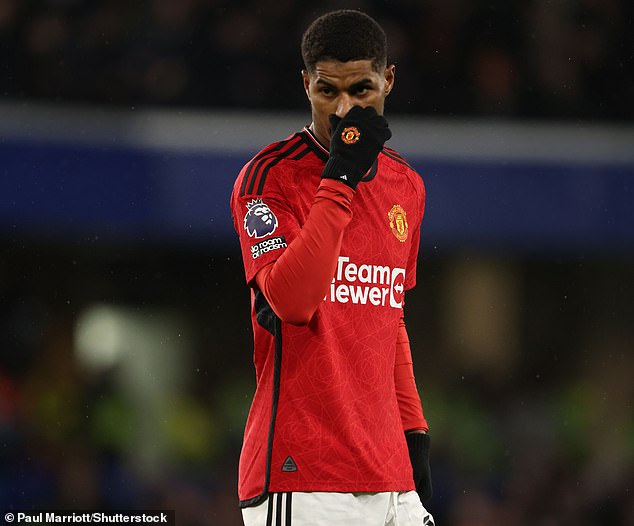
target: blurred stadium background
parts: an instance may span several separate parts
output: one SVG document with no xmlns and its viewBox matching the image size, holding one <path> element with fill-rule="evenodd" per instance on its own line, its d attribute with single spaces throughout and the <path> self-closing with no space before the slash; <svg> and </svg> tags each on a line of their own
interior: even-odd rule
<svg viewBox="0 0 634 526">
<path fill-rule="evenodd" d="M 262 146 L 303 126 L 310 119 L 299 76 L 301 31 L 315 15 L 332 7 L 362 8 L 386 26 L 397 68 L 396 90 L 387 102 L 394 147 L 402 151 L 424 176 L 428 193 L 418 286 L 408 299 L 408 322 L 418 378 L 432 433 L 435 493 L 429 507 L 443 526 L 613 526 L 634 524 L 634 302 L 634 88 L 632 3 L 626 0 L 406 1 L 331 2 L 175 0 L 0 0 L 0 510 L 57 508 L 98 509 L 175 508 L 179 525 L 240 525 L 234 481 L 242 430 L 253 389 L 248 298 L 228 205 L 230 189 L 240 166 Z"/>
</svg>

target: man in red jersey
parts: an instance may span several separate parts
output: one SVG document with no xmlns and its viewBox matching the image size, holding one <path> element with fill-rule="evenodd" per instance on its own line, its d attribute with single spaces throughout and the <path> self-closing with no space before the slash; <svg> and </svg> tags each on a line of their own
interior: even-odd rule
<svg viewBox="0 0 634 526">
<path fill-rule="evenodd" d="M 311 106 L 313 122 L 303 130 L 265 148 L 242 168 L 230 199 L 234 224 L 240 238 L 247 283 L 251 287 L 256 390 L 247 422 L 239 469 L 239 497 L 245 526 L 338 526 L 408 526 L 433 525 L 433 519 L 421 503 L 431 496 L 428 429 L 414 379 L 410 348 L 403 315 L 404 292 L 414 286 L 425 194 L 422 179 L 397 152 L 383 145 L 392 136 L 383 113 L 385 99 L 394 85 L 395 65 L 387 65 L 386 34 L 372 18 L 358 11 L 342 10 L 325 14 L 313 22 L 302 37 L 303 84 Z"/>
</svg>

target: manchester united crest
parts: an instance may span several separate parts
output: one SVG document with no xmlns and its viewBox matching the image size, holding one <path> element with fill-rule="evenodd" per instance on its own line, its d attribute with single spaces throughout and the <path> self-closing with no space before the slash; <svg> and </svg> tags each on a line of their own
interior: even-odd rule
<svg viewBox="0 0 634 526">
<path fill-rule="evenodd" d="M 341 139 L 345 144 L 350 145 L 355 143 L 359 140 L 361 135 L 359 131 L 356 127 L 352 126 L 353 127 L 346 127 L 343 131 L 341 135 Z"/>
<path fill-rule="evenodd" d="M 408 225 L 405 210 L 399 204 L 395 204 L 388 213 L 389 225 L 392 232 L 397 239 L 401 242 L 405 242 L 408 235 Z"/>
</svg>

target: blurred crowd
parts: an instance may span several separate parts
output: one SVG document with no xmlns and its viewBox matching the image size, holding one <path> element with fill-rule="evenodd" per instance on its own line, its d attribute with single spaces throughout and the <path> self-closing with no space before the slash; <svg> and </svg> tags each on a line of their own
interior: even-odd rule
<svg viewBox="0 0 634 526">
<path fill-rule="evenodd" d="M 302 66 L 299 45 L 302 31 L 315 16 L 331 8 L 360 8 L 376 18 L 386 29 L 390 44 L 390 58 L 397 66 L 398 90 L 389 102 L 390 111 L 435 116 L 483 116 L 620 120 L 634 117 L 632 50 L 634 46 L 632 27 L 634 4 L 626 0 L 368 0 L 342 1 L 242 0 L 231 2 L 220 0 L 1 0 L 0 7 L 0 90 L 3 98 L 128 105 L 164 105 L 295 110 L 307 107 L 298 74 Z"/>
</svg>

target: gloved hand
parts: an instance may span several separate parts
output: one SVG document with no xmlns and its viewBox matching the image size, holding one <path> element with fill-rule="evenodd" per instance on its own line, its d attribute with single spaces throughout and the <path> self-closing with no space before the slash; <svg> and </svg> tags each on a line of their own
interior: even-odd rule
<svg viewBox="0 0 634 526">
<path fill-rule="evenodd" d="M 333 114 L 329 117 L 332 133 L 330 148 L 330 157 L 322 173 L 322 177 L 341 181 L 354 189 L 376 160 L 385 143 L 391 136 L 387 121 L 382 115 L 378 115 L 375 109 L 371 107 L 354 106 L 342 119 Z"/>
<path fill-rule="evenodd" d="M 430 465 L 429 460 L 430 438 L 428 434 L 417 432 L 407 432 L 406 437 L 416 490 L 420 499 L 423 504 L 431 498 L 432 494 L 432 485 Z"/>
</svg>

